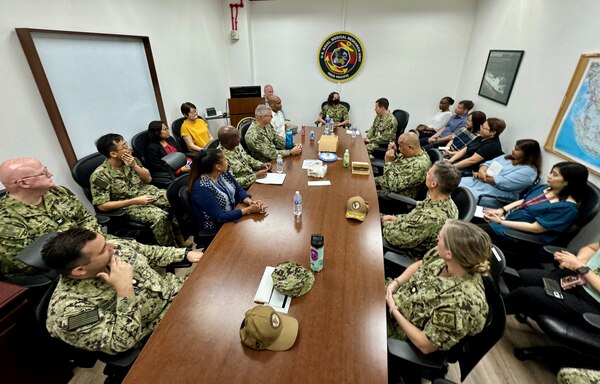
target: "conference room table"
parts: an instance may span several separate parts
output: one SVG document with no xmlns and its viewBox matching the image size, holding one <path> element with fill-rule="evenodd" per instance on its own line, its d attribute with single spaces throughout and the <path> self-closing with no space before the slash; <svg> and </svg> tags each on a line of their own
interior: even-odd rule
<svg viewBox="0 0 600 384">
<path fill-rule="evenodd" d="M 339 145 L 337 152 L 340 160 L 328 164 L 328 170 L 324 179 L 331 182 L 331 186 L 308 186 L 308 180 L 321 180 L 307 176 L 307 171 L 302 169 L 303 159 L 318 159 L 318 142 L 323 129 L 306 126 L 306 135 L 295 135 L 295 143 L 303 143 L 302 155 L 284 158 L 283 166 L 286 177 L 283 185 L 265 185 L 254 183 L 249 192 L 254 200 L 261 200 L 268 205 L 267 215 L 256 214 L 245 216 L 238 222 L 224 224 L 145 346 L 126 378 L 127 383 L 387 383 L 386 314 L 382 242 L 377 196 L 372 172 L 368 175 L 353 175 L 350 168 L 344 168 L 341 159 L 346 148 L 350 151 L 351 161 L 370 161 L 361 135 L 354 139 L 342 129 L 338 129 Z M 309 268 L 310 238 L 313 233 L 324 234 L 324 268 L 315 274 L 315 285 L 306 295 L 292 299 L 288 314 L 298 319 L 299 331 L 294 347 L 286 351 L 256 351 L 243 346 L 238 333 L 246 311 L 256 305 L 253 300 L 266 266 L 274 266 L 281 262 L 291 260 Z M 370 204 L 370 210 L 364 222 L 344 218 L 347 200 L 358 194 Z M 293 214 L 293 197 L 296 190 L 303 196 L 303 213 L 298 220 Z M 315 130 L 315 141 L 309 141 L 309 130 Z"/>
</svg>

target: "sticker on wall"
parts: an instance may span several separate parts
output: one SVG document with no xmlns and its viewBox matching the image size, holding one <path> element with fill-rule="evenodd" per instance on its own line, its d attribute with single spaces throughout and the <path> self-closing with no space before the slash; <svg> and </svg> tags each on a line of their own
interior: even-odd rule
<svg viewBox="0 0 600 384">
<path fill-rule="evenodd" d="M 364 51 L 361 41 L 354 35 L 347 32 L 337 32 L 330 35 L 321 43 L 318 54 L 317 59 L 320 71 L 328 80 L 335 82 L 346 82 L 353 79 L 357 75 L 363 64 L 364 60 Z"/>
</svg>

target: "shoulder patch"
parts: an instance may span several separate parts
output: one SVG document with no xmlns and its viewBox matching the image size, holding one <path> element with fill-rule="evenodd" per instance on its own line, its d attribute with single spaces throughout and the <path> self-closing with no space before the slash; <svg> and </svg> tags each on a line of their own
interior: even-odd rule
<svg viewBox="0 0 600 384">
<path fill-rule="evenodd" d="M 71 331 L 81 327 L 87 325 L 95 323 L 99 321 L 99 309 L 93 309 L 68 318 L 68 330 Z"/>
<path fill-rule="evenodd" d="M 23 228 L 8 224 L 3 224 L 5 225 L 0 226 L 0 237 L 7 238 L 21 238 L 26 237 L 27 232 L 25 228 Z"/>
<path fill-rule="evenodd" d="M 108 187 L 109 185 L 110 184 L 98 178 L 96 178 L 95 180 L 94 178 L 93 184 L 102 189 L 104 189 Z"/>
</svg>

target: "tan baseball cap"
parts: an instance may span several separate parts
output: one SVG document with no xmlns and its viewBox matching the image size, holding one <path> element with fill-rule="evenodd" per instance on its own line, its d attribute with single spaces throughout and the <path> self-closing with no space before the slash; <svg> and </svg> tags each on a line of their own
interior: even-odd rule
<svg viewBox="0 0 600 384">
<path fill-rule="evenodd" d="M 369 208 L 368 202 L 365 201 L 361 196 L 355 196 L 348 199 L 347 204 L 346 218 L 355 219 L 360 221 L 364 221 Z"/>
<path fill-rule="evenodd" d="M 241 324 L 240 333 L 240 337 L 243 344 L 252 349 L 259 350 L 283 351 L 292 347 L 295 342 L 298 331 L 298 323 L 295 318 L 279 313 L 269 306 L 260 305 L 248 310 L 245 314 L 245 318 Z"/>
</svg>

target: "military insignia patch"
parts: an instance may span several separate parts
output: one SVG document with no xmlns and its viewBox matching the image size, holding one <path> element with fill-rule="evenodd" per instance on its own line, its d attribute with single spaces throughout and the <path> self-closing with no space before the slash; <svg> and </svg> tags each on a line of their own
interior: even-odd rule
<svg viewBox="0 0 600 384">
<path fill-rule="evenodd" d="M 329 80 L 335 82 L 345 82 L 353 79 L 358 73 L 361 68 L 365 58 L 362 44 L 358 38 L 352 34 L 347 32 L 337 32 L 330 35 L 321 43 L 317 57 L 319 68 L 322 74 Z"/>
</svg>

